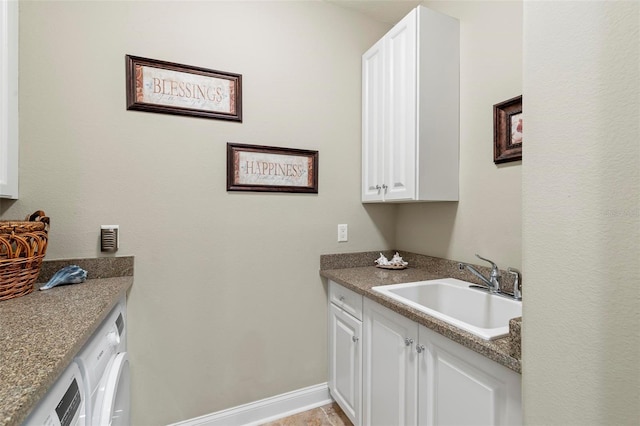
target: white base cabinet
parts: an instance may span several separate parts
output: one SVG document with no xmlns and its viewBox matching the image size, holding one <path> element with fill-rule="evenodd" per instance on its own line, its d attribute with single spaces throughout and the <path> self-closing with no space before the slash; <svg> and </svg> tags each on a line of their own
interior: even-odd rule
<svg viewBox="0 0 640 426">
<path fill-rule="evenodd" d="M 363 297 L 330 281 L 329 286 L 329 336 L 328 340 L 329 352 L 329 377 L 328 384 L 331 395 L 355 426 L 362 424 L 361 420 L 362 412 L 362 303 Z"/>
<path fill-rule="evenodd" d="M 419 366 L 418 413 L 419 425 L 430 426 L 455 425 L 496 425 L 513 426 L 522 424 L 521 393 L 521 375 L 480 355 L 423 326 L 419 326 L 420 343 L 424 348 L 419 357 Z"/>
<path fill-rule="evenodd" d="M 418 328 L 416 323 L 368 299 L 364 299 L 364 393 L 363 424 L 384 426 L 393 425 L 413 426 L 417 423 L 418 362 L 415 347 L 418 340 Z"/>
<path fill-rule="evenodd" d="M 361 354 L 361 346 L 362 322 L 343 311 L 334 304 L 330 304 L 329 345 L 330 356 L 329 357 L 330 371 L 329 386 L 331 395 L 349 418 L 355 424 L 360 424 L 362 379 Z"/>
<path fill-rule="evenodd" d="M 521 375 L 371 300 L 329 281 L 329 387 L 332 396 L 355 425 L 400 425 L 404 426 L 485 425 L 516 426 L 522 424 L 521 392 Z"/>
</svg>

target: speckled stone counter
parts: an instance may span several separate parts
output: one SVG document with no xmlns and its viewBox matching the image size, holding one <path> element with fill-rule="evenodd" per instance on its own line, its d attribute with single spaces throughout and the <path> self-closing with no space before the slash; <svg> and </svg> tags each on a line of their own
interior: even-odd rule
<svg viewBox="0 0 640 426">
<path fill-rule="evenodd" d="M 373 266 L 362 266 L 348 267 L 348 255 L 326 255 L 321 257 L 321 266 L 320 275 L 383 305 L 411 319 L 488 358 L 521 374 L 521 362 L 518 349 L 512 347 L 516 341 L 519 346 L 519 327 L 516 335 L 512 335 L 491 341 L 484 340 L 467 332 L 398 302 L 370 289 L 376 286 L 428 280 L 449 277 L 461 279 L 472 282 L 478 282 L 461 271 L 457 270 L 457 262 L 406 253 L 400 253 L 409 263 L 410 267 L 403 270 L 386 270 L 377 268 Z M 371 264 L 377 257 L 378 252 L 354 255 L 352 265 L 361 265 L 358 259 L 366 259 L 367 264 Z M 337 263 L 332 260 L 338 257 L 344 258 Z M 327 269 L 337 265 L 338 269 Z"/>
<path fill-rule="evenodd" d="M 133 257 L 121 258 L 105 258 L 104 262 L 94 263 L 95 268 L 102 270 L 101 275 L 113 275 L 106 278 L 90 278 L 97 275 L 89 268 L 89 279 L 85 283 L 61 286 L 45 291 L 36 290 L 29 295 L 0 302 L 0 425 L 5 426 L 19 425 L 53 384 L 122 296 L 126 294 L 133 282 Z M 69 261 L 56 261 L 52 265 L 44 266 L 39 281 L 44 282 L 48 281 L 47 270 L 56 270 L 68 264 L 81 264 L 81 260 Z"/>
</svg>

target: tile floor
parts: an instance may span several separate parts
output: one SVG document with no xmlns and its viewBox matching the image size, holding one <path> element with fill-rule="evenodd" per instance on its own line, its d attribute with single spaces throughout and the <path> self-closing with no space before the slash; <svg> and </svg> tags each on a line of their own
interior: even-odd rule
<svg viewBox="0 0 640 426">
<path fill-rule="evenodd" d="M 351 426 L 353 425 L 336 403 L 332 403 L 324 406 L 271 422 L 263 424 L 262 426 Z"/>
</svg>

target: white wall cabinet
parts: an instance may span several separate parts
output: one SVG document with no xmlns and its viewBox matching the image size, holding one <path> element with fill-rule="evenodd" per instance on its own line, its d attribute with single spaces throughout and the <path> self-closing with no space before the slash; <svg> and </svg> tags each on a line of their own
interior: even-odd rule
<svg viewBox="0 0 640 426">
<path fill-rule="evenodd" d="M 362 62 L 362 202 L 458 201 L 459 80 L 459 24 L 457 20 L 419 5 L 363 55 Z"/>
<path fill-rule="evenodd" d="M 362 296 L 329 281 L 329 337 L 328 341 L 329 351 L 329 377 L 328 384 L 331 395 L 354 425 L 360 425 L 362 412 Z"/>
<path fill-rule="evenodd" d="M 18 193 L 18 7 L 18 1 L 0 0 L 0 198 L 18 198 Z"/>
<path fill-rule="evenodd" d="M 494 425 L 509 426 L 522 424 L 521 393 L 521 379 L 520 375 L 377 303 L 329 281 L 329 344 L 329 387 L 332 395 L 355 425 L 401 425 L 405 426 L 474 425 Z M 352 311 L 356 316 L 346 313 Z"/>
</svg>

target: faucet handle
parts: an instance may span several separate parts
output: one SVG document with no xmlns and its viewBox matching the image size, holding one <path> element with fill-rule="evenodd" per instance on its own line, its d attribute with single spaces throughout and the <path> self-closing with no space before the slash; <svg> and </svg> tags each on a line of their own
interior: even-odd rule
<svg viewBox="0 0 640 426">
<path fill-rule="evenodd" d="M 475 254 L 475 256 L 482 260 L 483 260 L 490 263 L 492 266 L 492 270 L 491 274 L 496 277 L 499 276 L 499 269 L 497 265 L 492 261 L 488 259 L 484 258 L 477 254 Z"/>
<path fill-rule="evenodd" d="M 513 288 L 513 298 L 517 300 L 521 300 L 522 298 L 522 294 L 520 286 L 520 275 L 519 271 L 509 266 L 507 272 L 515 276 L 515 278 Z"/>
</svg>

